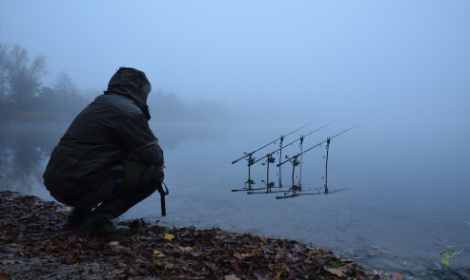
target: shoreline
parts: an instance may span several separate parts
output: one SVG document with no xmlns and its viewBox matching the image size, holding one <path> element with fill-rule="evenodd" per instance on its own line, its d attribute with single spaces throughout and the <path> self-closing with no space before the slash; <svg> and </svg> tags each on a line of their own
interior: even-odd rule
<svg viewBox="0 0 470 280">
<path fill-rule="evenodd" d="M 64 224 L 70 208 L 53 201 L 46 201 L 40 198 L 7 191 L 0 191 L 0 280 L 21 279 L 228 279 L 408 279 L 396 272 L 379 273 L 366 265 L 340 256 L 329 250 L 303 244 L 294 240 L 256 236 L 251 233 L 234 233 L 215 228 L 198 230 L 194 227 L 171 228 L 156 224 L 151 224 L 139 219 L 118 222 L 130 226 L 135 233 L 131 238 L 123 238 L 92 235 Z"/>
<path fill-rule="evenodd" d="M 34 196 L 25 196 L 6 191 L 0 193 L 0 209 L 1 213 L 0 250 L 2 254 L 0 261 L 0 279 L 167 279 L 349 279 L 390 279 L 383 275 L 373 275 L 359 263 L 347 260 L 328 250 L 304 245 L 293 240 L 260 237 L 249 233 L 239 234 L 224 231 L 218 228 L 199 230 L 193 227 L 173 228 L 147 223 L 142 219 L 119 222 L 131 227 L 136 234 L 129 238 L 121 238 L 91 235 L 64 224 L 69 208 L 53 201 L 46 201 Z"/>
</svg>

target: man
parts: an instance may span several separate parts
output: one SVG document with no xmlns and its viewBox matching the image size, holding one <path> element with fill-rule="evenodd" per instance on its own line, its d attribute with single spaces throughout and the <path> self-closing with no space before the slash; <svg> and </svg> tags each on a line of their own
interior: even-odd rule
<svg viewBox="0 0 470 280">
<path fill-rule="evenodd" d="M 76 117 L 52 153 L 44 175 L 44 184 L 54 198 L 63 203 L 74 207 L 67 220 L 68 224 L 77 226 L 86 231 L 97 234 L 127 236 L 132 234 L 130 228 L 117 225 L 111 221 L 153 193 L 158 189 L 162 197 L 162 211 L 164 216 L 164 193 L 161 185 L 164 178 L 164 162 L 163 153 L 156 138 L 149 127 L 150 114 L 147 104 L 147 97 L 151 90 L 151 85 L 144 72 L 131 68 L 121 67 L 112 77 L 104 94 L 99 96 Z"/>
</svg>

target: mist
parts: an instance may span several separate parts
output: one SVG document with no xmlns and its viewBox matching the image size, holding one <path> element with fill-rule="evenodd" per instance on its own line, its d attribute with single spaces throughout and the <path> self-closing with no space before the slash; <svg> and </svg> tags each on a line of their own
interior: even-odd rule
<svg viewBox="0 0 470 280">
<path fill-rule="evenodd" d="M 396 255 L 413 255 L 407 248 L 416 248 L 415 260 L 433 259 L 425 242 L 446 236 L 442 243 L 470 246 L 465 216 L 470 210 L 467 199 L 470 195 L 470 78 L 470 1 L 394 1 L 331 2 L 309 1 L 164 2 L 154 1 L 125 2 L 105 1 L 89 2 L 29 1 L 3 1 L 0 7 L 0 158 L 2 189 L 23 186 L 24 191 L 48 197 L 40 177 L 52 149 L 75 116 L 106 89 L 111 76 L 122 66 L 135 68 L 145 72 L 152 86 L 148 101 L 151 116 L 150 125 L 165 151 L 169 185 L 174 187 L 174 207 L 166 221 L 178 225 L 218 226 L 230 223 L 235 230 L 246 231 L 269 219 L 271 224 L 260 228 L 259 233 L 293 237 L 321 243 L 330 248 L 343 249 L 331 237 L 354 238 L 364 229 L 364 219 L 370 219 L 370 227 L 379 232 L 383 221 L 394 221 L 383 235 L 397 250 Z M 304 148 L 308 148 L 352 126 L 358 127 L 333 140 L 331 146 L 331 185 L 338 188 L 349 187 L 356 190 L 323 199 L 280 203 L 284 210 L 294 205 L 306 213 L 291 218 L 279 211 L 269 199 L 230 193 L 231 188 L 242 188 L 247 180 L 247 161 L 230 162 L 309 122 L 308 127 L 289 136 L 289 142 L 327 123 L 332 125 L 306 138 Z M 323 185 L 325 150 L 322 146 L 305 154 L 305 182 L 317 187 Z M 337 230 L 315 214 L 327 206 L 335 216 L 350 210 L 354 220 L 346 230 Z M 141 208 L 130 211 L 128 217 L 151 216 L 157 201 L 152 198 Z M 251 175 L 260 187 L 267 170 L 259 165 L 253 166 Z M 307 230 L 302 224 L 309 219 L 326 227 L 324 231 Z M 399 232 L 395 230 L 417 224 L 431 230 Z M 276 149 L 279 141 L 256 154 L 259 158 Z M 282 154 L 292 156 L 299 152 L 296 143 Z M 233 208 L 249 217 L 246 221 L 233 214 Z M 279 214 L 285 221 L 273 220 L 269 211 Z M 460 265 L 470 260 L 462 254 Z M 273 166 L 271 178 L 279 179 Z M 198 193 L 204 191 L 210 194 L 207 198 Z M 446 232 L 445 227 L 454 229 L 452 234 Z M 286 164 L 284 174 L 292 171 Z M 409 238 L 414 246 L 402 241 Z"/>
</svg>

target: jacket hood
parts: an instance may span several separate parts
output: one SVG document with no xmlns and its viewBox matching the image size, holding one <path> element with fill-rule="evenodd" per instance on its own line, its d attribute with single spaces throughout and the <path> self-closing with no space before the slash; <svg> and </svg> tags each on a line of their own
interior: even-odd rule
<svg viewBox="0 0 470 280">
<path fill-rule="evenodd" d="M 116 94 L 125 96 L 129 98 L 134 101 L 137 106 L 143 110 L 148 109 L 147 102 L 147 97 L 151 90 L 151 85 L 146 76 L 144 72 L 141 71 L 134 68 L 120 67 L 117 71 L 111 78 L 108 84 L 108 89 L 103 94 Z"/>
</svg>

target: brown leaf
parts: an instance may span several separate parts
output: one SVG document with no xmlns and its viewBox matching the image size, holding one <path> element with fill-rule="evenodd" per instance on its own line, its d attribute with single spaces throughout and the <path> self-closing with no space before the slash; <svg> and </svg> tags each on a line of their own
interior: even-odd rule
<svg viewBox="0 0 470 280">
<path fill-rule="evenodd" d="M 124 271 L 120 269 L 119 269 L 112 270 L 112 273 L 115 274 L 120 274 L 124 272 Z"/>
<path fill-rule="evenodd" d="M 403 276 L 398 273 L 394 272 L 392 273 L 391 274 L 392 278 L 398 280 L 402 280 L 403 278 Z"/>
<path fill-rule="evenodd" d="M 0 204 L 2 204 L 4 202 L 2 198 L 0 198 Z M 4 274 L 3 273 L 3 275 L 4 275 Z"/>
<path fill-rule="evenodd" d="M 125 274 L 130 277 L 135 277 L 136 275 L 137 274 L 133 271 L 131 270 L 127 270 Z"/>
<path fill-rule="evenodd" d="M 113 259 L 117 259 L 116 260 L 121 258 L 122 257 L 122 253 L 121 255 L 111 256 L 109 256 L 109 258 Z"/>
<path fill-rule="evenodd" d="M 77 242 L 77 238 L 74 236 L 73 236 L 69 238 L 69 242 L 72 243 L 76 243 Z"/>
<path fill-rule="evenodd" d="M 88 273 L 91 274 L 97 274 L 98 272 L 98 270 L 96 269 L 89 269 Z"/>
<path fill-rule="evenodd" d="M 233 256 L 239 259 L 240 259 L 243 257 L 237 253 L 232 254 L 235 255 Z"/>
<path fill-rule="evenodd" d="M 3 272 L 1 275 L 0 273 L 0 280 L 7 280 L 6 276 Z"/>
<path fill-rule="evenodd" d="M 7 231 L 7 235 L 13 236 L 17 236 L 20 234 L 16 231 Z"/>
<path fill-rule="evenodd" d="M 152 261 L 155 265 L 156 266 L 160 268 L 164 268 L 165 266 L 165 265 L 164 261 L 160 260 L 154 260 Z"/>
</svg>

